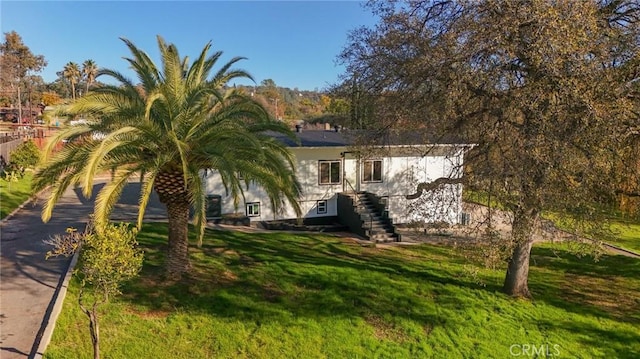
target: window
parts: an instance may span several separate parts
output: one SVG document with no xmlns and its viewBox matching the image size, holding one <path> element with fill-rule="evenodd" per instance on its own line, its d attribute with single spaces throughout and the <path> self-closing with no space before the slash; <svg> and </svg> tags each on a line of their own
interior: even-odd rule
<svg viewBox="0 0 640 359">
<path fill-rule="evenodd" d="M 260 203 L 258 202 L 254 202 L 252 203 L 247 203 L 246 206 L 246 215 L 249 217 L 253 217 L 260 216 Z"/>
<path fill-rule="evenodd" d="M 362 165 L 363 171 L 362 182 L 382 182 L 382 160 L 365 160 Z"/>
<path fill-rule="evenodd" d="M 319 184 L 341 184 L 341 161 L 319 161 Z"/>
<path fill-rule="evenodd" d="M 326 214 L 327 212 L 327 201 L 325 200 L 320 200 L 322 201 L 317 201 L 317 207 L 316 205 L 317 210 L 317 214 Z"/>
</svg>

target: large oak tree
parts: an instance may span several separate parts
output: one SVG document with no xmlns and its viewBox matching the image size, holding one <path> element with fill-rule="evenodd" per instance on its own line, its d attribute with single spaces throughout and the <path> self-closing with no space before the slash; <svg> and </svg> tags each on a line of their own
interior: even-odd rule
<svg viewBox="0 0 640 359">
<path fill-rule="evenodd" d="M 616 196 L 619 183 L 631 184 L 631 189 L 638 189 L 637 159 L 633 155 L 639 142 L 640 6 L 636 0 L 571 1 L 523 0 L 485 0 L 469 1 L 428 0 L 399 2 L 372 2 L 368 5 L 381 20 L 375 27 L 355 29 L 340 57 L 347 67 L 347 77 L 358 79 L 360 86 L 377 97 L 376 116 L 393 119 L 399 124 L 427 129 L 439 135 L 456 135 L 477 145 L 467 158 L 466 180 L 480 190 L 487 191 L 512 213 L 512 232 L 505 241 L 510 249 L 504 291 L 511 295 L 529 297 L 528 270 L 535 229 L 543 211 L 565 214 L 571 219 L 565 222 L 577 236 L 598 236 L 604 229 L 601 206 Z"/>
</svg>

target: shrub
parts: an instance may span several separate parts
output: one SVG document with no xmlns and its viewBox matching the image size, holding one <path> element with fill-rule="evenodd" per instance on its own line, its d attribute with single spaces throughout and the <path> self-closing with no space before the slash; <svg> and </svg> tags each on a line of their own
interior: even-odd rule
<svg viewBox="0 0 640 359">
<path fill-rule="evenodd" d="M 19 168 L 31 168 L 35 167 L 38 163 L 40 158 L 40 151 L 36 145 L 33 141 L 29 140 L 22 143 L 11 152 L 11 163 Z"/>
<path fill-rule="evenodd" d="M 47 258 L 61 255 L 68 256 L 80 250 L 79 267 L 73 274 L 80 280 L 81 286 L 78 302 L 81 309 L 89 319 L 89 325 L 95 359 L 100 357 L 98 324 L 99 318 L 98 307 L 111 297 L 120 294 L 119 288 L 122 283 L 135 277 L 139 272 L 142 266 L 143 254 L 141 250 L 137 248 L 137 229 L 132 229 L 126 224 L 120 224 L 116 225 L 110 223 L 95 230 L 90 230 L 85 233 L 79 233 L 73 228 L 68 228 L 65 236 L 57 235 L 46 242 L 55 248 L 47 253 Z"/>
</svg>

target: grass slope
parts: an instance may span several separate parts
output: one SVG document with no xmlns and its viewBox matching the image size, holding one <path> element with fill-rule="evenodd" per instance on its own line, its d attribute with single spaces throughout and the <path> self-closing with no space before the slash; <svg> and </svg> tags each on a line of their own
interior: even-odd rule
<svg viewBox="0 0 640 359">
<path fill-rule="evenodd" d="M 635 252 L 640 254 L 640 223 L 633 222 L 620 220 L 618 220 L 612 223 L 611 227 L 615 235 L 615 239 L 610 243 L 617 245 L 621 247 Z"/>
<path fill-rule="evenodd" d="M 613 237 L 605 240 L 605 242 L 621 247 L 625 249 L 640 253 L 640 223 L 636 221 L 623 218 L 620 214 L 611 211 L 609 221 Z M 493 208 L 504 210 L 504 206 L 493 199 L 490 200 L 487 194 L 483 192 L 466 190 L 463 195 L 465 201 L 487 206 L 486 205 L 490 202 Z M 556 215 L 552 213 L 544 213 L 543 217 L 552 221 L 560 228 L 565 229 Z"/>
<path fill-rule="evenodd" d="M 24 176 L 16 182 L 9 182 L 4 180 L 0 180 L 0 219 L 5 217 L 19 206 L 30 197 L 32 193 L 31 186 L 31 182 L 33 174 L 30 172 L 26 172 Z"/>
<path fill-rule="evenodd" d="M 204 247 L 191 249 L 193 270 L 191 278 L 177 284 L 166 284 L 161 278 L 167 231 L 165 224 L 147 224 L 139 237 L 146 256 L 142 276 L 124 288 L 124 295 L 104 306 L 101 324 L 103 356 L 110 358 L 502 358 L 521 353 L 525 345 L 534 345 L 560 358 L 638 358 L 640 352 L 640 261 L 620 256 L 603 256 L 599 261 L 571 256 L 562 247 L 546 245 L 534 248 L 530 279 L 534 301 L 515 300 L 499 292 L 504 272 L 483 269 L 470 263 L 452 248 L 426 245 L 407 247 L 366 248 L 337 237 L 321 235 L 272 233 L 250 234 L 236 232 L 208 231 Z M 86 319 L 77 307 L 78 283 L 72 283 L 45 358 L 91 358 L 91 349 Z"/>
</svg>

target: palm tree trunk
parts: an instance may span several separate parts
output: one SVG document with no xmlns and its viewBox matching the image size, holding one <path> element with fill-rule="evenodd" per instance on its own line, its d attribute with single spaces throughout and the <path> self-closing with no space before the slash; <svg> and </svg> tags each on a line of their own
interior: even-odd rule
<svg viewBox="0 0 640 359">
<path fill-rule="evenodd" d="M 169 234 L 167 260 L 166 266 L 168 278 L 172 280 L 180 280 L 183 274 L 189 271 L 190 267 L 190 263 L 188 249 L 188 235 L 189 203 L 184 196 L 177 196 L 166 202 L 168 216 Z"/>
<path fill-rule="evenodd" d="M 189 271 L 190 265 L 188 250 L 188 226 L 190 205 L 182 171 L 166 171 L 159 173 L 154 183 L 154 187 L 159 196 L 160 201 L 166 205 L 167 209 L 169 230 L 168 247 L 166 267 L 168 278 L 172 280 L 179 280 L 183 274 Z"/>
<path fill-rule="evenodd" d="M 503 290 L 506 294 L 516 297 L 532 298 L 528 286 L 528 280 L 530 256 L 533 240 L 534 228 L 538 218 L 538 211 L 534 209 L 517 209 L 514 214 L 514 218 L 512 228 L 512 238 L 515 243 L 511 257 L 508 263 L 508 267 L 504 283 Z"/>
</svg>

